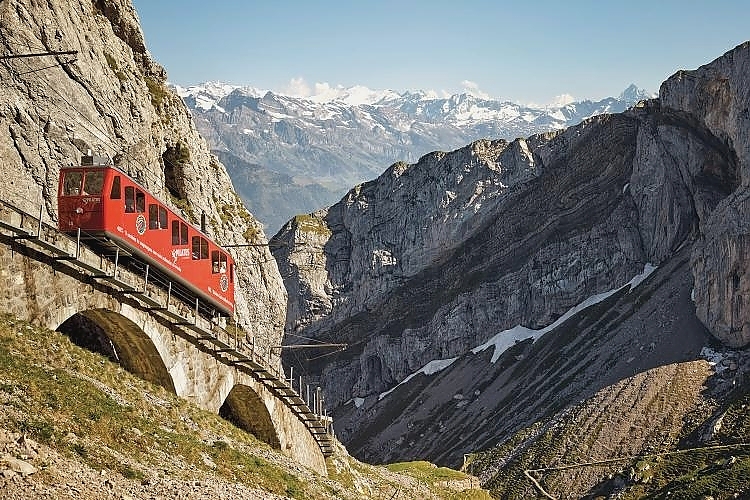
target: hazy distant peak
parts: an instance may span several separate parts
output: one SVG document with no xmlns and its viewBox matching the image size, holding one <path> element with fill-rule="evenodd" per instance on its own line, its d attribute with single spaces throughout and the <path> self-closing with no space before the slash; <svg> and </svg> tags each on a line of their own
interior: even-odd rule
<svg viewBox="0 0 750 500">
<path fill-rule="evenodd" d="M 170 84 L 181 98 L 187 102 L 189 107 L 207 111 L 215 107 L 220 100 L 236 90 L 240 90 L 245 95 L 256 97 L 261 97 L 267 92 L 256 88 L 248 86 L 242 86 L 230 84 L 218 81 L 211 81 L 184 87 L 174 84 Z"/>
<path fill-rule="evenodd" d="M 291 97 L 300 97 L 317 103 L 338 102 L 353 106 L 368 104 L 373 104 L 389 97 L 398 97 L 397 93 L 390 90 L 373 90 L 365 86 L 357 85 L 350 87 L 345 87 L 341 86 L 331 87 L 327 84 L 316 84 L 314 92 L 309 95 L 299 95 Z"/>
<path fill-rule="evenodd" d="M 467 103 L 500 103 L 505 101 L 489 98 L 481 92 L 474 92 L 469 87 L 460 93 L 450 95 L 432 90 L 410 90 L 399 92 L 392 90 L 374 90 L 362 85 L 356 85 L 349 87 L 339 86 L 331 86 L 327 83 L 317 83 L 311 88 L 301 81 L 297 85 L 291 86 L 285 91 L 268 91 L 249 86 L 241 86 L 218 81 L 211 81 L 186 87 L 173 85 L 177 93 L 188 103 L 189 107 L 207 111 L 215 107 L 221 109 L 218 104 L 220 100 L 237 90 L 244 96 L 261 98 L 269 94 L 322 105 L 332 103 L 353 107 L 364 105 L 386 105 L 396 102 L 408 102 L 412 103 L 446 101 L 452 106 Z M 550 111 L 567 107 L 581 101 L 566 92 L 553 98 L 549 103 L 541 105 L 537 104 L 515 105 L 529 109 Z M 634 103 L 644 99 L 653 98 L 657 95 L 631 84 L 618 96 L 620 101 Z"/>
<path fill-rule="evenodd" d="M 619 99 L 624 100 L 635 102 L 645 99 L 655 98 L 657 95 L 649 92 L 636 86 L 635 84 L 631 84 L 620 94 Z"/>
<path fill-rule="evenodd" d="M 576 101 L 575 97 L 567 93 L 565 93 L 554 97 L 549 104 L 550 107 L 562 107 L 572 103 Z"/>
</svg>

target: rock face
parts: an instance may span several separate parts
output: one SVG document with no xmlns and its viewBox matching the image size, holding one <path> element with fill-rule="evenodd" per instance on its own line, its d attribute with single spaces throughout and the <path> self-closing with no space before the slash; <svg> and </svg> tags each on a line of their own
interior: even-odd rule
<svg viewBox="0 0 750 500">
<path fill-rule="evenodd" d="M 225 168 L 210 153 L 204 140 L 199 136 L 181 99 L 165 86 L 166 72 L 152 60 L 147 50 L 136 14 L 129 0 L 97 0 L 92 2 L 11 0 L 0 3 L 0 44 L 4 54 L 24 54 L 47 51 L 78 51 L 75 55 L 64 55 L 6 60 L 0 69 L 3 91 L 0 95 L 0 127 L 7 132 L 0 136 L 0 172 L 5 180 L 0 189 L 0 198 L 34 214 L 43 203 L 45 221 L 56 222 L 56 195 L 59 167 L 77 163 L 88 150 L 112 157 L 116 164 L 141 181 L 150 190 L 197 225 L 205 213 L 207 233 L 221 244 L 265 242 L 261 226 L 247 211 L 233 189 Z M 254 333 L 260 347 L 279 343 L 284 319 L 285 294 L 275 262 L 265 247 L 234 251 L 238 271 L 237 318 L 244 327 Z"/>
<path fill-rule="evenodd" d="M 685 262 L 686 248 L 693 251 L 689 260 L 695 282 L 696 315 L 713 335 L 733 346 L 748 344 L 748 272 L 743 263 L 747 242 L 747 162 L 750 145 L 747 125 L 749 44 L 744 44 L 696 72 L 681 72 L 664 82 L 659 97 L 620 114 L 597 116 L 567 130 L 514 141 L 479 141 L 454 152 L 428 154 L 412 165 L 396 163 L 377 179 L 357 187 L 330 209 L 291 220 L 273 239 L 277 259 L 290 296 L 287 332 L 350 344 L 345 353 L 308 364 L 327 389 L 327 402 L 339 407 L 352 398 L 368 398 L 384 392 L 432 360 L 459 357 L 501 331 L 520 325 L 537 330 L 550 324 L 569 309 L 591 296 L 624 284 L 649 264 L 674 267 L 677 256 Z M 396 446 L 383 455 L 384 442 L 361 443 L 373 421 L 353 418 L 343 435 L 344 441 L 356 439 L 362 446 L 358 452 L 376 459 L 398 459 L 411 454 Z M 433 435 L 428 457 L 445 457 L 448 438 L 456 427 L 447 427 L 443 439 Z M 542 392 L 525 422 L 544 417 L 550 396 Z M 594 393 L 583 383 L 571 397 L 580 398 Z M 532 377 L 524 390 L 534 393 L 542 382 Z M 488 426 L 498 432 L 492 439 L 501 439 L 510 429 Z M 465 446 L 486 445 L 487 435 Z M 542 370 L 543 357 L 528 362 Z M 689 304 L 681 309 L 687 317 L 694 317 Z M 394 407 L 377 415 L 398 414 Z M 487 383 L 498 374 L 485 374 Z"/>
<path fill-rule="evenodd" d="M 750 343 L 750 275 L 746 264 L 750 249 L 750 207 L 748 203 L 750 178 L 750 84 L 748 80 L 750 43 L 746 42 L 715 61 L 692 72 L 679 72 L 663 84 L 660 90 L 661 99 L 665 106 L 693 115 L 714 137 L 730 151 L 737 170 L 737 185 L 710 215 L 703 226 L 700 239 L 694 250 L 692 261 L 695 279 L 695 292 L 698 316 L 716 336 L 731 346 L 742 347 Z"/>
</svg>

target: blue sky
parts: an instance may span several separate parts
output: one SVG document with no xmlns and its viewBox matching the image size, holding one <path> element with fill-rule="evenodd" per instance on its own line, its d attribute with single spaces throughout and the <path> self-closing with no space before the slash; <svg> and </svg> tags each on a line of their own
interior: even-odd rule
<svg viewBox="0 0 750 500">
<path fill-rule="evenodd" d="M 594 99 L 619 94 L 630 82 L 655 93 L 660 83 L 678 69 L 692 69 L 711 61 L 750 37 L 750 2 L 735 0 L 623 0 L 512 1 L 493 0 L 371 1 L 345 0 L 132 0 L 139 14 L 148 47 L 156 60 L 166 68 L 170 82 L 186 85 L 213 80 L 290 93 L 322 83 L 337 86 L 363 85 L 373 89 L 420 90 L 455 93 L 474 86 L 475 92 L 510 101 L 543 104 L 562 94 Z"/>
</svg>

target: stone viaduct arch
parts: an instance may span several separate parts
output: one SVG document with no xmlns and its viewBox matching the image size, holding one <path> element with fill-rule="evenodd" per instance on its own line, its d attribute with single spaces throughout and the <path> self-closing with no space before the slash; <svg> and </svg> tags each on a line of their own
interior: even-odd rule
<svg viewBox="0 0 750 500">
<path fill-rule="evenodd" d="M 11 237 L 0 234 L 0 310 L 51 329 L 63 331 L 86 325 L 89 330 L 88 340 L 103 344 L 103 353 L 116 355 L 123 367 L 142 378 L 160 385 L 203 408 L 220 414 L 267 443 L 321 474 L 326 474 L 325 460 L 320 447 L 305 422 L 264 383 L 239 367 L 222 363 L 210 352 L 190 342 L 166 320 L 152 314 L 137 301 L 123 294 L 113 293 L 112 289 L 88 277 L 84 273 L 56 260 L 46 253 L 18 244 Z M 107 342 L 112 342 L 109 348 L 115 353 L 107 352 Z"/>
<path fill-rule="evenodd" d="M 57 329 L 72 338 L 79 344 L 92 350 L 96 350 L 118 362 L 128 371 L 145 380 L 164 387 L 176 394 L 174 382 L 153 342 L 139 326 L 123 315 L 103 308 L 80 311 L 62 323 Z"/>
</svg>

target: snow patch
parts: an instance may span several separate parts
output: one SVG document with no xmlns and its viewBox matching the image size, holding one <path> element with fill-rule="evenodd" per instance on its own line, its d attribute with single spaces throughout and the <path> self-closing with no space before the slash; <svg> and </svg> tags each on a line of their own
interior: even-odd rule
<svg viewBox="0 0 750 500">
<path fill-rule="evenodd" d="M 737 369 L 737 365 L 736 358 L 732 354 L 724 352 L 724 353 L 715 350 L 705 345 L 700 351 L 699 356 L 709 362 L 709 365 L 713 367 L 716 374 L 720 374 L 726 370 L 733 371 Z"/>
<path fill-rule="evenodd" d="M 363 405 L 365 401 L 365 399 L 363 398 L 355 397 L 354 399 L 353 397 L 354 404 L 356 408 L 361 408 Z"/>
<path fill-rule="evenodd" d="M 518 139 L 521 150 L 524 154 L 529 162 L 529 166 L 533 167 L 535 164 L 534 160 L 533 155 L 530 150 L 526 141 L 522 138 L 521 138 L 519 139 Z"/>
<path fill-rule="evenodd" d="M 476 354 L 491 347 L 495 348 L 491 359 L 491 363 L 495 363 L 499 358 L 503 352 L 518 342 L 531 338 L 535 341 L 542 336 L 558 327 L 574 315 L 581 311 L 606 299 L 624 288 L 629 286 L 631 291 L 635 288 L 658 268 L 649 263 L 645 264 L 643 272 L 635 276 L 627 283 L 621 287 L 598 294 L 589 297 L 582 302 L 570 309 L 553 323 L 540 330 L 535 330 L 519 325 L 507 330 L 502 331 L 491 338 L 485 343 L 472 349 L 472 353 Z"/>
<path fill-rule="evenodd" d="M 720 365 L 724 358 L 723 354 L 714 350 L 710 347 L 704 346 L 701 350 L 699 356 L 702 358 L 707 360 L 711 366 Z"/>
<path fill-rule="evenodd" d="M 416 376 L 421 373 L 428 376 L 436 373 L 446 368 L 458 359 L 458 357 L 453 357 L 453 358 L 434 360 L 429 362 L 421 368 L 408 376 L 395 386 L 389 390 L 380 394 L 378 398 L 379 401 L 388 395 L 401 385 L 406 383 Z"/>
</svg>

